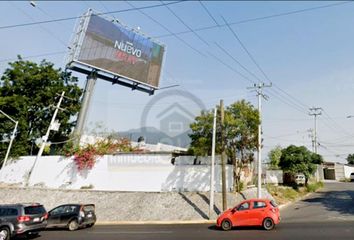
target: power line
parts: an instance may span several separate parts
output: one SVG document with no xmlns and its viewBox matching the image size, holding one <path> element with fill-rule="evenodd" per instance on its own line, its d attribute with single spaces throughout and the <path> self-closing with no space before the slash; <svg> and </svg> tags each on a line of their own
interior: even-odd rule
<svg viewBox="0 0 354 240">
<path fill-rule="evenodd" d="M 202 7 L 213 21 L 215 22 L 217 26 L 221 26 L 219 24 L 208 9 L 203 3 L 201 0 L 199 0 L 199 2 Z"/>
<path fill-rule="evenodd" d="M 259 76 L 257 76 L 249 70 L 239 61 L 227 51 L 226 50 L 226 49 L 221 46 L 216 42 L 215 43 L 215 44 L 222 52 L 228 56 L 242 68 L 248 73 L 258 80 L 258 81 L 262 81 L 257 77 Z"/>
<path fill-rule="evenodd" d="M 187 28 L 201 41 L 208 46 L 209 46 L 209 43 L 202 38 L 199 34 L 194 31 L 193 30 L 186 22 L 182 20 L 183 19 L 179 17 L 168 5 L 164 5 L 169 11 L 172 14 Z M 163 4 L 166 4 L 162 1 L 159 1 Z"/>
<path fill-rule="evenodd" d="M 227 22 L 223 16 L 221 16 L 225 24 L 230 31 L 241 46 L 243 49 L 247 54 L 252 61 L 257 67 L 259 70 L 268 81 L 271 82 L 266 74 L 260 66 L 253 56 L 246 47 L 241 40 L 237 34 L 231 27 L 228 22 Z"/>
<path fill-rule="evenodd" d="M 207 51 L 209 55 L 215 59 L 216 60 L 223 65 L 228 68 L 235 73 L 239 75 L 246 80 L 253 84 L 254 84 L 254 82 L 246 76 L 232 67 L 228 64 L 226 63 L 222 60 L 213 54 L 211 52 Z"/>
<path fill-rule="evenodd" d="M 127 1 L 125 1 L 125 2 L 145 16 L 171 34 L 180 41 L 193 50 L 197 53 L 204 57 L 206 57 L 206 55 L 197 49 L 192 46 L 187 42 L 183 39 L 177 35 L 173 34 L 173 32 L 171 30 L 151 16 L 140 9 L 134 6 L 134 5 Z M 167 4 L 161 4 L 161 6 L 165 6 Z"/>
<path fill-rule="evenodd" d="M 59 37 L 53 32 L 49 29 L 48 29 L 45 27 L 41 25 L 38 26 L 44 31 L 50 35 L 56 40 L 66 47 L 67 47 L 67 43 L 66 43 Z M 34 19 L 33 17 L 28 14 L 20 8 L 17 6 L 16 6 L 14 2 L 11 2 L 12 6 L 16 8 L 18 10 L 24 15 L 26 16 L 33 21 Z M 45 11 L 41 10 L 42 13 Z M 36 6 L 35 8 L 37 8 Z"/>
<path fill-rule="evenodd" d="M 0 30 L 3 29 L 7 29 L 19 27 L 30 26 L 40 24 L 45 24 L 49 23 L 65 21 L 79 19 L 82 17 L 80 16 L 76 16 L 74 17 L 61 18 L 55 19 L 42 21 L 38 21 L 34 22 L 17 24 L 2 26 L 0 26 Z M 107 15 L 109 14 L 126 12 L 141 10 L 146 9 L 156 8 L 161 7 L 165 5 L 170 5 L 177 4 L 185 1 L 183 0 L 182 1 L 168 2 L 170 3 L 162 4 L 158 4 L 141 7 L 132 8 L 120 10 L 111 11 L 102 13 L 98 13 L 95 15 Z"/>
<path fill-rule="evenodd" d="M 280 17 L 306 12 L 311 11 L 327 8 L 333 7 L 345 4 L 352 3 L 352 1 L 345 1 L 347 2 L 342 2 L 325 5 L 315 7 L 307 8 L 291 11 L 281 13 L 252 18 L 250 18 L 229 23 L 230 26 L 235 25 L 237 25 L 251 22 L 258 21 Z M 208 30 L 221 27 L 225 27 L 227 25 L 223 24 L 218 24 L 220 25 L 215 25 L 198 28 L 192 30 L 197 32 L 200 31 Z M 190 31 L 181 31 L 181 32 L 173 33 L 178 35 L 190 33 Z M 156 36 L 156 38 L 160 38 L 172 36 L 171 34 L 166 34 L 164 35 Z"/>
<path fill-rule="evenodd" d="M 55 51 L 57 52 L 52 52 L 41 54 L 27 56 L 23 57 L 21 55 L 21 59 L 25 59 L 34 58 L 50 56 L 57 55 L 65 54 L 68 51 Z M 15 61 L 19 59 L 17 58 L 6 58 L 4 59 L 0 59 L 0 63 L 5 62 Z"/>
</svg>

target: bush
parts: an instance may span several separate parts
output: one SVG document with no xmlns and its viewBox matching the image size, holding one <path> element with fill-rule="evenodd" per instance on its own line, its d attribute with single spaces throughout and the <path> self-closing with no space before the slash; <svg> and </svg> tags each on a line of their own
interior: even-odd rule
<svg viewBox="0 0 354 240">
<path fill-rule="evenodd" d="M 93 144 L 88 144 L 85 146 L 78 146 L 80 145 L 74 146 L 73 144 L 69 145 L 64 148 L 65 154 L 67 157 L 74 156 L 74 161 L 79 171 L 86 170 L 91 170 L 94 166 L 98 157 L 102 156 L 106 154 L 113 154 L 117 152 L 130 152 L 134 150 L 131 145 L 130 141 L 124 138 L 115 140 L 108 138 L 109 139 L 100 140 Z"/>
<path fill-rule="evenodd" d="M 307 192 L 315 192 L 319 189 L 323 187 L 323 182 L 318 182 L 314 183 L 311 183 L 306 186 Z"/>
</svg>

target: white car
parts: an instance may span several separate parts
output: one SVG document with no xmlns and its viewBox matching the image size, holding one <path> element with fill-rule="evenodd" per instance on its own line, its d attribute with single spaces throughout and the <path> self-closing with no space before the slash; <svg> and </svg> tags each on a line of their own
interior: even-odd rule
<svg viewBox="0 0 354 240">
<path fill-rule="evenodd" d="M 350 181 L 353 182 L 354 180 L 354 173 L 353 171 L 350 175 Z"/>
<path fill-rule="evenodd" d="M 295 180 L 296 184 L 301 185 L 301 184 L 304 185 L 305 183 L 305 175 L 303 174 L 296 174 L 295 176 Z"/>
</svg>

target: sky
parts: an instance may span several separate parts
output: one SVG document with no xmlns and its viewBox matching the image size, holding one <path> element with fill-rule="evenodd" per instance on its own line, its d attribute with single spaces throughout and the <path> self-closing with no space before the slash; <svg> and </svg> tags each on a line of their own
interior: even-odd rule
<svg viewBox="0 0 354 240">
<path fill-rule="evenodd" d="M 177 102 L 197 116 L 202 108 L 211 109 L 223 98 L 226 106 L 238 100 L 245 99 L 257 106 L 256 93 L 247 88 L 260 80 L 268 85 L 271 81 L 273 86 L 264 90 L 269 100 L 262 100 L 262 108 L 264 159 L 269 150 L 278 145 L 285 147 L 290 144 L 303 145 L 311 149 L 311 140 L 309 130 L 314 128 L 314 119 L 307 114 L 312 106 L 324 108 L 318 119 L 319 152 L 328 161 L 344 162 L 347 155 L 354 152 L 354 118 L 347 118 L 348 115 L 354 115 L 354 43 L 354 3 L 350 2 L 299 1 L 249 2 L 223 1 L 188 1 L 164 6 L 161 1 L 131 2 L 121 1 L 35 1 L 35 8 L 27 1 L 0 1 L 0 74 L 19 53 L 28 60 L 39 62 L 44 58 L 54 63 L 56 67 L 66 68 L 65 58 L 78 20 L 70 20 L 25 26 L 7 27 L 13 25 L 71 17 L 78 17 L 91 8 L 99 12 L 118 11 L 107 15 L 158 40 L 166 45 L 166 51 L 160 84 L 161 88 L 178 84 L 175 88 L 158 90 L 153 96 L 101 80 L 97 81 L 89 113 L 87 128 L 92 130 L 99 123 L 109 130 L 122 131 L 141 128 L 143 120 L 150 126 L 159 127 L 158 112 L 167 111 L 172 104 Z M 161 6 L 139 11 L 132 9 L 132 5 L 139 7 L 157 5 Z M 202 28 L 206 28 L 195 33 L 191 32 L 172 36 L 168 32 L 177 33 Z M 86 77 L 78 73 L 74 73 L 80 80 L 80 86 L 84 86 Z M 232 31 L 225 24 L 224 20 L 230 24 Z M 234 32 L 242 44 L 236 39 Z M 189 92 L 182 96 L 181 92 Z M 236 61 L 242 64 L 243 69 Z"/>
</svg>

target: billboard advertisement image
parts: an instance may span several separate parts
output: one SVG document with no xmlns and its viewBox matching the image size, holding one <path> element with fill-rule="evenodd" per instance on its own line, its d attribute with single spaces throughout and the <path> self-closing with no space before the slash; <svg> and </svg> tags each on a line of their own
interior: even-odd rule
<svg viewBox="0 0 354 240">
<path fill-rule="evenodd" d="M 77 48 L 73 61 L 93 68 L 143 84 L 154 88 L 158 88 L 164 54 L 165 50 L 165 46 L 154 41 L 148 37 L 136 32 L 121 25 L 108 20 L 92 13 L 88 18 L 84 29 L 80 47 Z"/>
</svg>

